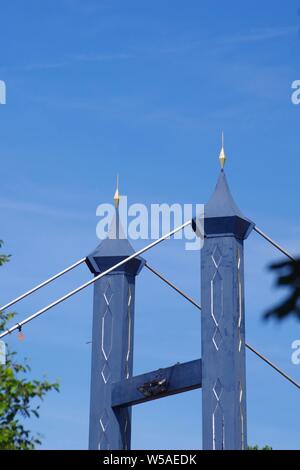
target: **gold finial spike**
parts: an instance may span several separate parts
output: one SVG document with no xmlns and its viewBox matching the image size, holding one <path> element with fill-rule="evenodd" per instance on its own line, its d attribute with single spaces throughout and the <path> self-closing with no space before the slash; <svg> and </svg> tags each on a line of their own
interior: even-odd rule
<svg viewBox="0 0 300 470">
<path fill-rule="evenodd" d="M 222 132 L 222 145 L 219 157 L 220 165 L 221 165 L 221 169 L 223 170 L 225 165 L 226 157 L 224 149 L 224 132 Z"/>
<path fill-rule="evenodd" d="M 114 202 L 116 209 L 119 207 L 120 200 L 119 189 L 119 175 L 117 175 L 117 183 L 116 190 L 114 196 Z"/>
</svg>

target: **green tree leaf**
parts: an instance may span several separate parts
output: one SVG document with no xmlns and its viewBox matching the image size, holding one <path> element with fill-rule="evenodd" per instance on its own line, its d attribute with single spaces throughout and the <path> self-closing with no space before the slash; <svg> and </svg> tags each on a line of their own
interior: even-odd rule
<svg viewBox="0 0 300 470">
<path fill-rule="evenodd" d="M 17 354 L 7 348 L 6 365 L 0 365 L 0 450 L 32 450 L 41 444 L 41 435 L 35 436 L 25 427 L 24 420 L 32 417 L 39 418 L 39 406 L 36 405 L 36 399 L 42 400 L 47 393 L 52 390 L 59 391 L 59 386 L 58 382 L 51 383 L 46 380 L 29 380 L 28 375 L 30 371 L 30 366 L 26 360 L 22 363 L 17 361 Z M 0 311 L 0 331 L 6 329 L 8 322 L 14 318 L 15 313 Z M 0 266 L 9 261 L 9 256 L 0 254 Z M 0 248 L 3 243 L 0 239 Z"/>
</svg>

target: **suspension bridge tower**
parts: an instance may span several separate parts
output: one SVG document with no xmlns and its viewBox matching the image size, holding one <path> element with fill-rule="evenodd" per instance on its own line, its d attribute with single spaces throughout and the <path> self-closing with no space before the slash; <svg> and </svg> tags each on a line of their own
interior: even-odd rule
<svg viewBox="0 0 300 470">
<path fill-rule="evenodd" d="M 6 330 L 0 332 L 0 340 L 15 331 L 21 332 L 24 326 L 94 283 L 90 411 L 89 450 L 129 450 L 131 445 L 131 407 L 139 404 L 196 389 L 202 389 L 202 448 L 209 450 L 247 450 L 246 369 L 245 348 L 251 351 L 266 364 L 299 389 L 300 384 L 245 340 L 244 273 L 244 241 L 252 230 L 296 264 L 297 259 L 241 213 L 231 194 L 224 171 L 225 155 L 223 141 L 219 158 L 221 169 L 215 190 L 204 210 L 204 243 L 201 252 L 201 305 L 147 262 L 141 256 L 188 226 L 192 226 L 198 236 L 203 236 L 203 226 L 201 218 L 189 220 L 135 252 L 124 234 L 120 224 L 118 183 L 114 198 L 115 212 L 108 237 L 88 256 L 81 259 L 0 307 L 0 311 L 4 311 L 54 281 L 86 262 L 94 277 Z M 133 356 L 135 289 L 136 277 L 144 267 L 201 311 L 201 333 L 200 330 L 202 357 L 198 359 L 133 376 Z M 0 341 L 0 364 L 4 362 L 5 344 Z"/>
<path fill-rule="evenodd" d="M 212 450 L 231 449 L 241 450 L 247 448 L 246 393 L 245 329 L 244 300 L 244 266 L 243 243 L 253 228 L 253 223 L 242 214 L 234 202 L 229 189 L 224 170 L 224 166 L 226 158 L 222 141 L 220 157 L 221 170 L 215 191 L 205 208 L 204 227 L 205 238 L 203 248 L 201 252 L 201 291 L 202 313 L 201 317 L 202 353 L 202 418 L 203 448 Z"/>
<path fill-rule="evenodd" d="M 92 346 L 90 409 L 89 449 L 105 450 L 110 449 L 129 449 L 131 436 L 131 407 L 113 409 L 111 400 L 112 394 L 112 383 L 132 378 L 133 366 L 133 343 L 134 321 L 135 287 L 135 279 L 143 267 L 144 261 L 141 257 L 136 257 L 96 282 L 94 286 L 94 294 Z M 96 276 L 135 253 L 124 234 L 120 224 L 119 209 L 120 195 L 117 187 L 114 199 L 116 210 L 110 229 L 108 237 L 100 243 L 93 253 L 88 256 L 86 261 L 92 273 Z"/>
<path fill-rule="evenodd" d="M 223 141 L 220 156 L 221 170 L 215 191 L 205 208 L 204 225 L 204 246 L 201 252 L 201 288 L 202 310 L 201 333 L 202 359 L 182 366 L 181 379 L 186 385 L 177 387 L 176 393 L 202 387 L 202 420 L 203 448 L 215 450 L 226 449 L 245 449 L 247 445 L 245 337 L 243 241 L 253 229 L 253 223 L 240 212 L 231 195 L 224 171 L 225 155 Z M 157 387 L 158 381 L 142 383 L 142 376 L 137 382 L 143 386 L 137 387 L 132 376 L 135 279 L 145 263 L 142 258 L 137 257 L 95 282 L 94 299 L 90 420 L 90 449 L 129 449 L 131 429 L 131 404 L 135 404 L 140 400 L 128 399 L 128 406 L 124 406 L 125 396 L 138 394 L 147 387 L 152 393 L 156 386 L 158 398 L 175 392 Z M 104 240 L 87 259 L 87 264 L 95 276 L 134 254 L 134 250 L 120 231 L 119 216 L 119 193 L 117 188 L 115 199 L 116 212 L 111 229 L 113 235 Z M 119 401 L 123 406 L 114 406 L 112 398 L 120 383 Z M 165 387 L 170 387 L 165 373 Z"/>
</svg>

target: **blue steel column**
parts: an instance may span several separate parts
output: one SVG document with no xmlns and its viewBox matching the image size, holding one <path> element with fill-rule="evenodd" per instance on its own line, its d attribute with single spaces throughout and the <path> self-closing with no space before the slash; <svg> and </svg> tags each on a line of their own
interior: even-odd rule
<svg viewBox="0 0 300 470">
<path fill-rule="evenodd" d="M 130 449 L 131 431 L 131 408 L 129 407 L 116 412 L 111 408 L 111 386 L 113 382 L 120 381 L 132 377 L 135 285 L 135 277 L 143 267 L 144 261 L 140 258 L 136 258 L 115 271 L 96 282 L 94 288 L 91 382 L 90 410 L 89 449 L 97 450 L 123 450 Z M 127 257 L 131 255 L 134 251 L 128 241 L 124 239 L 114 239 L 106 238 L 87 259 L 87 263 L 91 271 L 96 275 Z"/>
<path fill-rule="evenodd" d="M 252 222 L 244 217 L 235 204 L 229 190 L 224 171 L 222 170 L 213 196 L 205 207 L 205 217 L 204 222 L 205 240 L 201 255 L 202 349 L 202 415 L 203 449 L 217 450 L 228 449 L 242 450 L 247 448 L 246 390 L 244 292 L 244 270 L 243 241 L 253 228 Z"/>
</svg>

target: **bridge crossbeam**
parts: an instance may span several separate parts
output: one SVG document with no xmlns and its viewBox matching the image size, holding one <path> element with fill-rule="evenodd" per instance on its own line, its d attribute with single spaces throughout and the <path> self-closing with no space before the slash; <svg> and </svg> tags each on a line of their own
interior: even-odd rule
<svg viewBox="0 0 300 470">
<path fill-rule="evenodd" d="M 184 363 L 179 363 L 169 367 L 160 369 L 126 379 L 118 382 L 112 383 L 111 398 L 111 403 L 113 408 L 120 407 L 128 407 L 146 402 L 196 389 L 201 388 L 202 384 L 202 363 L 200 359 Z"/>
</svg>

